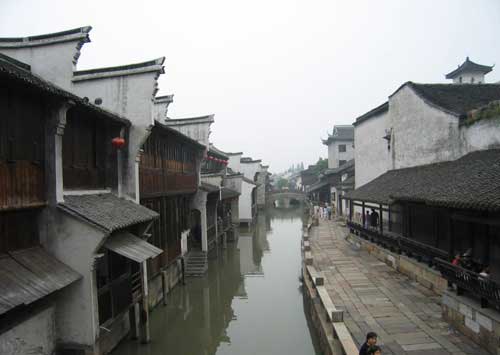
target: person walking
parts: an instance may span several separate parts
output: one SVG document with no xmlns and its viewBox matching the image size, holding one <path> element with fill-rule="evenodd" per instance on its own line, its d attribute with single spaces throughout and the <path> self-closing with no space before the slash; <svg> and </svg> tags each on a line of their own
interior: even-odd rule
<svg viewBox="0 0 500 355">
<path fill-rule="evenodd" d="M 333 206 L 329 205 L 327 207 L 328 220 L 331 220 L 332 214 L 332 207 Z"/>
<path fill-rule="evenodd" d="M 366 340 L 364 344 L 361 347 L 359 351 L 359 355 L 366 355 L 370 354 L 368 352 L 369 348 L 375 346 L 377 342 L 377 334 L 374 332 L 368 332 L 366 336 Z"/>
<path fill-rule="evenodd" d="M 378 226 L 379 222 L 379 215 L 373 208 L 370 216 L 371 220 L 371 226 L 375 228 Z"/>
<path fill-rule="evenodd" d="M 371 220 L 369 211 L 366 211 L 364 222 L 364 228 L 366 229 L 370 226 Z"/>
</svg>

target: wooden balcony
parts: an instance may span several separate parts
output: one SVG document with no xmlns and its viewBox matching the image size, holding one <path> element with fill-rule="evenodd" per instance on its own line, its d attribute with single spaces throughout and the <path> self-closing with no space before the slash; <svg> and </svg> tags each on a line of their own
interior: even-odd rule
<svg viewBox="0 0 500 355">
<path fill-rule="evenodd" d="M 456 285 L 458 294 L 462 294 L 464 290 L 470 295 L 480 299 L 482 307 L 487 307 L 489 302 L 497 307 L 500 307 L 500 285 L 487 277 L 484 277 L 474 272 L 452 264 L 440 258 L 436 258 L 434 262 L 444 278 L 447 279 L 450 284 Z"/>
<path fill-rule="evenodd" d="M 8 210 L 35 207 L 43 206 L 45 203 L 45 193 L 44 172 L 43 165 L 27 161 L 16 161 L 10 162 L 0 161 L 0 210 Z"/>
<path fill-rule="evenodd" d="M 188 175 L 171 172 L 167 170 L 158 168 L 148 168 L 140 167 L 140 188 L 141 196 L 148 197 L 161 195 L 178 192 L 194 192 L 197 188 L 197 175 L 195 174 Z"/>
</svg>

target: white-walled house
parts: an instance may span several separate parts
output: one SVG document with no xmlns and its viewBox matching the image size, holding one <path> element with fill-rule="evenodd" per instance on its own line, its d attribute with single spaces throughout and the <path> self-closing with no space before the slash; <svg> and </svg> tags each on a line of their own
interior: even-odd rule
<svg viewBox="0 0 500 355">
<path fill-rule="evenodd" d="M 454 84 L 481 84 L 485 83 L 485 75 L 493 70 L 493 66 L 481 65 L 471 61 L 467 56 L 466 60 L 456 69 L 445 75 L 446 79 L 452 79 Z"/>
<path fill-rule="evenodd" d="M 354 127 L 351 125 L 335 125 L 331 135 L 329 134 L 327 139 L 322 141 L 328 148 L 328 169 L 334 169 L 344 164 L 348 161 L 354 158 Z"/>
<path fill-rule="evenodd" d="M 388 170 L 403 168 L 457 159 L 472 151 L 495 147 L 500 140 L 500 134 L 495 120 L 481 120 L 475 121 L 467 120 L 468 113 L 496 100 L 500 100 L 500 84 L 465 85 L 445 84 L 419 84 L 408 81 L 389 97 L 389 101 L 357 119 L 355 123 L 355 141 L 356 187 L 360 187 Z"/>
<path fill-rule="evenodd" d="M 390 96 L 387 102 L 359 117 L 355 123 L 355 155 L 356 189 L 346 195 L 350 208 L 348 227 L 356 234 L 376 242 L 380 247 L 403 252 L 410 257 L 404 260 L 395 253 L 390 254 L 400 259 L 393 265 L 421 282 L 423 286 L 440 291 L 443 296 L 443 318 L 494 354 L 499 350 L 496 334 L 490 330 L 499 327 L 497 306 L 499 301 L 500 279 L 500 263 L 497 256 L 500 249 L 498 221 L 500 208 L 500 84 L 484 84 L 484 74 L 490 72 L 492 67 L 480 66 L 467 59 L 465 63 L 446 77 L 454 80 L 454 84 L 423 84 L 406 82 Z M 466 252 L 471 254 L 471 266 L 451 264 L 454 255 Z M 441 272 L 436 273 L 424 264 L 411 260 L 412 255 L 419 261 L 423 260 Z M 483 279 L 478 272 L 488 267 L 488 279 Z M 477 318 L 484 324 L 489 324 L 488 328 L 474 327 Z M 369 210 L 378 212 L 374 219 L 364 217 Z M 445 286 L 456 285 L 457 295 Z M 403 266 L 410 261 L 412 267 Z"/>
<path fill-rule="evenodd" d="M 387 115 L 389 104 L 386 102 L 363 115 L 357 118 L 354 124 L 354 139 L 355 143 L 354 158 L 356 163 L 355 186 L 358 187 L 363 185 L 389 170 L 390 147 L 389 142 L 382 137 L 387 137 L 388 132 Z"/>
</svg>

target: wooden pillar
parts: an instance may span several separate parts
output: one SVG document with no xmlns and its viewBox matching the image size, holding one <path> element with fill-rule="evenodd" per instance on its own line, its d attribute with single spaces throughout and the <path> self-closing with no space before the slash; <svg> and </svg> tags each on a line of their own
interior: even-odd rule
<svg viewBox="0 0 500 355">
<path fill-rule="evenodd" d="M 168 285 L 168 281 L 167 278 L 168 276 L 167 271 L 163 270 L 165 271 L 161 271 L 162 288 L 163 298 L 163 305 L 166 306 L 167 304 Z"/>
<path fill-rule="evenodd" d="M 388 205 L 388 230 L 391 231 L 392 231 L 392 226 L 391 211 L 391 207 L 392 206 Z"/>
<path fill-rule="evenodd" d="M 363 227 L 366 227 L 367 225 L 367 221 L 364 219 L 366 219 L 365 214 L 365 203 L 363 200 L 362 205 L 362 217 Z"/>
<path fill-rule="evenodd" d="M 146 260 L 145 262 L 141 263 L 140 269 L 141 273 L 142 294 L 139 313 L 140 313 L 140 337 L 142 343 L 149 343 L 150 341 L 149 311 L 148 288 L 147 269 Z"/>
<path fill-rule="evenodd" d="M 130 332 L 130 338 L 134 340 L 139 338 L 138 337 L 138 323 L 136 315 L 137 307 L 137 302 L 130 307 L 129 312 Z"/>
<path fill-rule="evenodd" d="M 379 223 L 380 233 L 383 234 L 383 211 L 382 204 L 379 204 L 379 208 L 380 214 Z"/>
<path fill-rule="evenodd" d="M 348 200 L 349 202 L 349 218 L 352 223 L 353 214 L 354 212 L 353 205 L 353 200 Z"/>
<path fill-rule="evenodd" d="M 453 224 L 453 220 L 450 214 L 451 213 L 447 213 L 447 224 L 448 222 L 447 234 L 449 246 L 449 256 L 450 258 L 454 258 L 454 252 L 455 254 L 454 247 L 455 242 L 454 244 L 453 228 L 454 230 Z"/>
</svg>

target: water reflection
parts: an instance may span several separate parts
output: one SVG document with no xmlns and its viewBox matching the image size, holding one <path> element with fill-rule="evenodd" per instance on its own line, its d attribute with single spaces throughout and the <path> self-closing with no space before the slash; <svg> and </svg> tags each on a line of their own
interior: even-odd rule
<svg viewBox="0 0 500 355">
<path fill-rule="evenodd" d="M 187 286 L 179 286 L 171 293 L 167 306 L 156 309 L 152 314 L 152 343 L 145 345 L 132 341 L 125 341 L 113 354 L 135 355 L 192 354 L 277 354 L 317 354 L 312 343 L 303 309 L 302 297 L 299 291 L 300 257 L 299 243 L 302 223 L 300 210 L 290 211 L 279 211 L 273 210 L 258 215 L 255 225 L 249 229 L 241 228 L 237 242 L 229 243 L 227 249 L 220 251 L 218 257 L 211 259 L 207 276 L 203 278 L 187 278 Z"/>
</svg>

